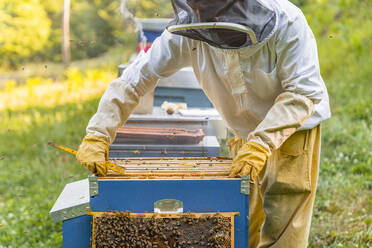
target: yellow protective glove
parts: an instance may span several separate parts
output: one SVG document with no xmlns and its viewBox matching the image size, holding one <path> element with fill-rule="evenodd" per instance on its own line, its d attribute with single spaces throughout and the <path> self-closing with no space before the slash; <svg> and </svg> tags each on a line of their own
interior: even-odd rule
<svg viewBox="0 0 372 248">
<path fill-rule="evenodd" d="M 254 181 L 257 177 L 260 172 L 264 167 L 268 158 L 271 154 L 269 150 L 258 143 L 251 141 L 247 142 L 241 147 L 233 161 L 232 166 L 230 170 L 230 177 L 236 177 L 244 175 L 250 175 L 252 181 Z"/>
<path fill-rule="evenodd" d="M 94 173 L 100 175 L 107 175 L 106 161 L 108 161 L 108 156 L 109 144 L 108 140 L 104 137 L 94 135 L 90 135 L 85 137 L 79 147 L 78 151 L 76 155 L 77 160 L 85 167 Z"/>
</svg>

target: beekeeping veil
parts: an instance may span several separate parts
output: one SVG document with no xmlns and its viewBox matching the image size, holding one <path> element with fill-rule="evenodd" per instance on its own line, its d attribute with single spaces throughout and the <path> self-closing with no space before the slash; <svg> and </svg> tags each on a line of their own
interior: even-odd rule
<svg viewBox="0 0 372 248">
<path fill-rule="evenodd" d="M 241 48 L 259 43 L 269 36 L 272 32 L 275 26 L 276 20 L 275 12 L 264 5 L 258 0 L 171 0 L 176 16 L 175 20 L 171 21 L 167 28 L 169 32 L 206 42 L 211 45 L 219 48 L 232 49 Z"/>
</svg>

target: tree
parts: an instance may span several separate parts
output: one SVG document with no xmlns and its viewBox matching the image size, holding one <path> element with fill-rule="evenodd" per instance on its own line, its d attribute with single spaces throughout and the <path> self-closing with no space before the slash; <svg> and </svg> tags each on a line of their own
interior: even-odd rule
<svg viewBox="0 0 372 248">
<path fill-rule="evenodd" d="M 130 10 L 134 13 L 136 17 L 145 18 L 170 18 L 174 16 L 172 5 L 170 0 L 139 0 L 141 1 L 133 0 L 128 0 L 128 6 Z"/>
<path fill-rule="evenodd" d="M 47 43 L 51 24 L 43 7 L 38 0 L 25 0 L 21 1 L 7 0 L 0 0 L 0 28 L 1 32 L 0 37 L 0 64 L 11 67 L 15 67 L 36 52 L 42 50 Z"/>
<path fill-rule="evenodd" d="M 62 25 L 63 29 L 62 56 L 65 69 L 69 66 L 70 60 L 70 44 L 69 40 L 70 26 L 70 0 L 64 0 L 63 14 L 63 18 Z"/>
</svg>

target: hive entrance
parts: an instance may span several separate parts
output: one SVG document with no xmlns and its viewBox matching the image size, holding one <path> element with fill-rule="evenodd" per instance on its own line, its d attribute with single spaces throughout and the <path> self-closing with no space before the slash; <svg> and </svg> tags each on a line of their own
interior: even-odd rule
<svg viewBox="0 0 372 248">
<path fill-rule="evenodd" d="M 92 213 L 93 217 L 92 248 L 102 248 L 107 247 L 114 248 L 118 247 L 131 248 L 204 248 L 208 247 L 219 248 L 233 248 L 234 238 L 234 217 L 238 213 L 201 213 L 193 214 L 189 213 L 179 214 L 158 214 L 154 213 L 138 214 L 123 212 L 114 212 Z"/>
</svg>

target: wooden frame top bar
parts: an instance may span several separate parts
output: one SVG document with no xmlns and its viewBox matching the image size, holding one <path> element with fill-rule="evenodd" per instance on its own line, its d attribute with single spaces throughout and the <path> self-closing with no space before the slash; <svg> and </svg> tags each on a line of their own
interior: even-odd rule
<svg viewBox="0 0 372 248">
<path fill-rule="evenodd" d="M 238 216 L 241 214 L 238 212 L 217 212 L 195 213 L 190 212 L 182 213 L 152 213 L 154 212 L 148 213 L 136 213 L 128 212 L 112 211 L 109 211 L 105 212 L 88 212 L 88 216 L 89 215 L 96 217 L 108 216 L 113 215 L 122 214 L 127 216 L 131 218 L 177 218 L 188 217 L 193 218 L 214 217 L 231 217 Z"/>
<path fill-rule="evenodd" d="M 227 179 L 229 176 L 232 159 L 223 157 L 209 158 L 138 158 L 116 159 L 109 160 L 114 163 L 125 168 L 126 168 L 124 174 L 119 174 L 110 170 L 106 176 L 100 176 L 99 179 L 214 179 Z"/>
</svg>

